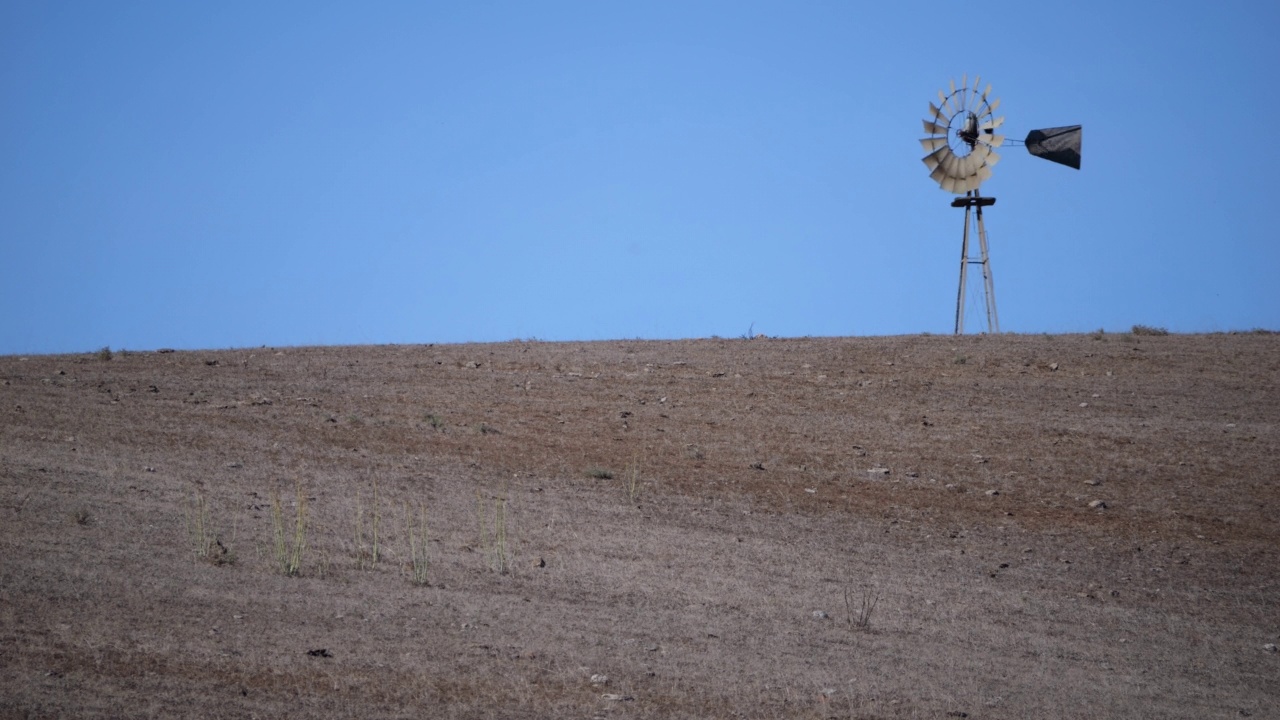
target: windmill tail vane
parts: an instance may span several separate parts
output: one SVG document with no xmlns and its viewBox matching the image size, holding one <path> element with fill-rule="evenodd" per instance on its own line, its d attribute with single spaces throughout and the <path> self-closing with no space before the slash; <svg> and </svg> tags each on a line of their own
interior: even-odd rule
<svg viewBox="0 0 1280 720">
<path fill-rule="evenodd" d="M 1081 169 L 1082 125 L 1068 126 L 1033 130 L 1028 134 L 1024 143 L 1029 153 L 1035 156 L 1076 169 Z"/>
</svg>

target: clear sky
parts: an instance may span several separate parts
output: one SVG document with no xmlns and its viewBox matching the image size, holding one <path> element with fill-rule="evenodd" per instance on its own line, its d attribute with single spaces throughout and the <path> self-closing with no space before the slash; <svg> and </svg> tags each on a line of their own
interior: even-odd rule
<svg viewBox="0 0 1280 720">
<path fill-rule="evenodd" d="M 650 2 L 0 2 L 0 353 L 472 341 L 769 336 L 841 336 L 953 331 L 962 218 L 920 160 L 926 104 L 953 78 L 977 73 L 993 85 L 1011 139 L 1037 128 L 1084 124 L 1083 169 L 1073 171 L 1009 146 L 982 192 L 999 200 L 986 216 L 1002 330 L 1022 333 L 1122 331 L 1140 323 L 1182 332 L 1280 328 L 1280 143 L 1269 134 L 1280 113 L 1280 4 L 1273 2 L 1072 3 Z"/>
</svg>

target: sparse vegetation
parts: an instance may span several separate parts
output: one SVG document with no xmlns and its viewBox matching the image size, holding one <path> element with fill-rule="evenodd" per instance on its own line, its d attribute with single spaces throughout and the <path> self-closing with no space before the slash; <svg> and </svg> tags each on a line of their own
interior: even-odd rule
<svg viewBox="0 0 1280 720">
<path fill-rule="evenodd" d="M 419 503 L 417 507 L 416 518 L 408 500 L 404 503 L 405 531 L 408 538 L 409 552 L 409 567 L 412 581 L 415 585 L 424 586 L 428 584 L 428 573 L 429 567 L 427 517 L 424 504 Z"/>
<path fill-rule="evenodd" d="M 375 476 L 372 482 L 372 506 L 369 513 L 368 524 L 366 526 L 365 511 L 362 495 L 357 491 L 355 499 L 355 522 L 354 553 L 361 569 L 379 562 L 380 552 L 381 504 L 378 481 Z"/>
<path fill-rule="evenodd" d="M 424 416 L 425 421 L 430 425 L 432 429 L 438 431 L 444 429 L 445 425 L 444 420 L 439 416 L 431 413 L 426 413 Z"/>
<path fill-rule="evenodd" d="M 1137 324 L 1133 326 L 1131 330 L 1131 334 L 1138 336 L 1165 336 L 1169 335 L 1169 331 L 1162 327 L 1155 327 Z"/>
<path fill-rule="evenodd" d="M 480 535 L 479 540 L 480 546 L 487 558 L 490 569 L 500 574 L 507 574 L 511 568 L 508 546 L 507 499 L 505 495 L 495 495 L 487 497 L 477 491 L 477 511 Z"/>
<path fill-rule="evenodd" d="M 92 519 L 92 514 L 88 507 L 80 506 L 75 509 L 71 514 L 71 517 L 74 522 L 79 525 L 88 525 Z"/>
<path fill-rule="evenodd" d="M 598 467 L 588 470 L 587 475 L 593 479 L 606 480 L 613 479 L 614 475 L 610 470 Z"/>
<path fill-rule="evenodd" d="M 861 591 L 856 606 L 851 589 L 845 588 L 844 597 L 847 613 L 847 621 L 851 628 L 862 631 L 869 630 L 872 615 L 880 599 L 879 595 L 875 594 L 872 589 L 865 588 Z"/>
<path fill-rule="evenodd" d="M 627 469 L 626 478 L 626 486 L 628 501 L 634 504 L 638 499 L 640 487 L 639 478 L 639 460 L 637 454 L 632 460 Z"/>
<path fill-rule="evenodd" d="M 231 564 L 235 559 L 234 553 L 222 543 L 212 524 L 208 500 L 202 491 L 196 489 L 193 493 L 188 511 L 188 532 L 195 559 L 218 565 Z"/>
<path fill-rule="evenodd" d="M 282 574 L 292 577 L 301 574 L 302 560 L 307 541 L 307 499 L 300 482 L 295 487 L 295 500 L 293 524 L 291 532 L 286 523 L 280 491 L 276 489 L 272 494 L 273 545 L 274 557 L 277 567 Z"/>
<path fill-rule="evenodd" d="M 96 355 L 99 360 L 104 362 L 112 360 L 114 356 L 113 352 L 109 346 L 105 346 L 97 351 Z"/>
</svg>

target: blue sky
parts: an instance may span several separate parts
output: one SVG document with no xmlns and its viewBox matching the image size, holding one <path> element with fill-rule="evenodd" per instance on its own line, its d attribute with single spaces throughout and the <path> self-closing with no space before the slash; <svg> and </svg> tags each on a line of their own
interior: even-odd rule
<svg viewBox="0 0 1280 720">
<path fill-rule="evenodd" d="M 1280 4 L 1252 2 L 1168 3 L 1157 12 L 1121 2 L 1026 3 L 683 2 L 336 3 L 3 2 L 0 11 L 0 354 L 124 349 L 736 336 L 851 336 L 953 331 L 962 216 L 920 162 L 926 104 L 950 79 L 977 73 L 993 85 L 1011 139 L 1036 128 L 1084 124 L 1083 169 L 1072 171 L 1008 146 L 982 192 L 999 200 L 986 216 L 1002 331 L 1023 333 L 1122 330 L 1141 323 L 1184 332 L 1280 327 L 1280 245 L 1274 216 L 1280 149 L 1267 130 L 1279 113 Z"/>
</svg>

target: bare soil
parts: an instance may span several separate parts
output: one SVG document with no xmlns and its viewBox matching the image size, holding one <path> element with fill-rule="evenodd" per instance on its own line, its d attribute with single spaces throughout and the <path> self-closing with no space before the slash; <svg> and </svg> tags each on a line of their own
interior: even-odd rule
<svg viewBox="0 0 1280 720">
<path fill-rule="evenodd" d="M 299 348 L 0 357 L 0 717 L 906 718 L 1280 717 L 1280 335 L 1251 333 L 1192 336 L 1106 335 L 697 340 Z M 293 538 L 301 488 L 305 543 L 297 575 L 284 573 L 275 555 L 276 498 L 287 545 Z M 426 516 L 426 583 L 415 582 L 406 513 Z M 198 539 L 201 502 L 207 510 L 208 542 Z"/>
</svg>

